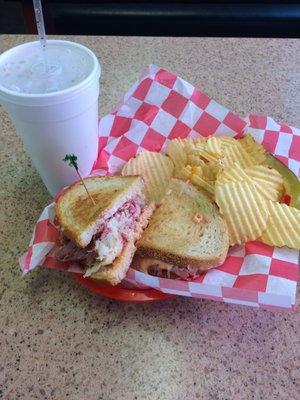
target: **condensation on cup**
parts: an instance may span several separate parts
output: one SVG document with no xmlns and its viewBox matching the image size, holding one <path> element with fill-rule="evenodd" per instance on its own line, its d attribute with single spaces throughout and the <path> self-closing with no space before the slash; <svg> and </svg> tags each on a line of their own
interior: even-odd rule
<svg viewBox="0 0 300 400">
<path fill-rule="evenodd" d="M 51 195 L 55 195 L 60 189 L 78 179 L 77 172 L 62 160 L 66 154 L 74 153 L 78 158 L 78 166 L 83 176 L 87 176 L 91 171 L 98 154 L 98 111 L 99 81 L 101 70 L 99 63 L 94 53 L 84 46 L 69 41 L 57 40 L 48 40 L 46 53 L 41 51 L 40 42 L 30 42 L 13 48 L 3 53 L 0 57 L 0 102 L 11 118 L 38 172 Z"/>
</svg>

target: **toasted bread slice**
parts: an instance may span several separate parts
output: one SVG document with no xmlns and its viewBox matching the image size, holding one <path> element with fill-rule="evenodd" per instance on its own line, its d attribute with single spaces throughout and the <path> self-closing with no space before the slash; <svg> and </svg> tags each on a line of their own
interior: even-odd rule
<svg viewBox="0 0 300 400">
<path fill-rule="evenodd" d="M 172 179 L 168 188 L 165 196 L 161 204 L 155 211 L 148 226 L 143 233 L 141 239 L 137 242 L 138 254 L 161 260 L 179 267 L 184 267 L 191 266 L 201 270 L 206 270 L 219 265 L 223 263 L 228 251 L 229 243 L 228 233 L 226 224 L 220 215 L 217 207 L 204 192 L 198 191 L 195 187 L 190 184 L 177 179 Z"/>
<path fill-rule="evenodd" d="M 98 229 L 103 220 L 109 218 L 128 200 L 142 191 L 143 183 L 141 178 L 137 176 L 116 177 L 96 176 L 84 179 L 89 192 L 97 205 L 93 205 L 85 190 L 82 183 L 78 182 L 70 186 L 59 198 L 56 205 L 56 215 L 60 226 L 64 234 L 79 246 L 83 248 L 87 246 Z"/>
<path fill-rule="evenodd" d="M 129 242 L 127 242 L 123 249 L 122 253 L 116 259 L 113 263 L 105 267 L 101 267 L 98 271 L 91 274 L 91 279 L 97 280 L 106 281 L 113 285 L 120 283 L 124 278 L 129 268 L 136 250 L 135 241 L 139 239 L 142 233 L 144 228 L 146 227 L 155 207 L 154 203 L 152 203 L 146 206 L 141 215 L 139 220 L 138 227 L 134 235 Z"/>
<path fill-rule="evenodd" d="M 103 267 L 98 271 L 93 273 L 90 278 L 95 280 L 106 281 L 112 285 L 116 285 L 122 281 L 126 275 L 132 261 L 136 249 L 135 245 L 133 241 L 126 243 L 120 256 L 116 258 L 114 262 L 110 265 Z"/>
</svg>

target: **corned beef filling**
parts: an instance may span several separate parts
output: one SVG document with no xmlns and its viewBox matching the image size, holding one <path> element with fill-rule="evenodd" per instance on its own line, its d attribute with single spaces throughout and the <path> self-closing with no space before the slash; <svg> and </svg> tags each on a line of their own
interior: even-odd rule
<svg viewBox="0 0 300 400">
<path fill-rule="evenodd" d="M 179 267 L 175 265 L 164 262 L 163 261 L 148 257 L 144 257 L 136 255 L 133 260 L 132 267 L 139 270 L 142 272 L 155 276 L 165 278 L 174 279 L 191 280 L 196 278 L 200 274 L 199 270 L 191 266 L 183 267 Z"/>
<path fill-rule="evenodd" d="M 162 269 L 158 268 L 154 265 L 150 267 L 149 266 L 148 273 L 151 275 L 164 278 L 174 279 L 191 280 L 196 278 L 199 274 L 199 270 L 196 269 L 190 266 L 189 266 L 182 268 L 174 265 L 173 264 L 171 269 Z"/>
<path fill-rule="evenodd" d="M 111 264 L 120 254 L 123 250 L 124 244 L 132 238 L 134 233 L 138 227 L 138 221 L 142 211 L 145 206 L 145 200 L 144 196 L 138 196 L 125 202 L 119 210 L 112 216 L 101 224 L 98 231 L 93 237 L 91 242 L 86 248 L 80 248 L 62 234 L 60 244 L 53 255 L 58 261 L 66 261 L 78 264 L 87 269 L 85 275 L 89 276 L 93 272 L 98 271 L 100 267 Z"/>
</svg>

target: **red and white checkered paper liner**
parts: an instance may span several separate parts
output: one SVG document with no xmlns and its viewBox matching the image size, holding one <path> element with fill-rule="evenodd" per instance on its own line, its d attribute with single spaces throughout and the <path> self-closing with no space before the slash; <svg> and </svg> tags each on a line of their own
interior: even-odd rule
<svg viewBox="0 0 300 400">
<path fill-rule="evenodd" d="M 99 125 L 99 153 L 94 165 L 93 174 L 113 174 L 119 172 L 125 162 L 142 150 L 163 151 L 170 139 L 178 137 L 190 137 L 228 135 L 241 138 L 245 129 L 271 153 L 281 160 L 299 177 L 300 169 L 300 130 L 283 124 L 278 124 L 270 117 L 249 115 L 245 121 L 181 78 L 154 65 L 150 65 L 110 114 L 102 118 Z M 231 248 L 224 264 L 203 274 L 197 279 L 191 282 L 158 278 L 130 269 L 124 283 L 143 288 L 149 287 L 171 294 L 208 299 L 257 307 L 280 309 L 293 309 L 295 305 L 296 290 L 298 277 L 299 251 L 286 248 L 276 248 L 255 241 Z M 42 213 L 35 227 L 32 239 L 26 253 L 20 257 L 20 265 L 24 273 L 39 265 L 49 268 L 71 271 L 68 263 L 59 263 L 48 254 L 58 241 L 58 230 L 54 224 L 55 199 Z M 83 272 L 77 270 L 71 272 Z"/>
</svg>

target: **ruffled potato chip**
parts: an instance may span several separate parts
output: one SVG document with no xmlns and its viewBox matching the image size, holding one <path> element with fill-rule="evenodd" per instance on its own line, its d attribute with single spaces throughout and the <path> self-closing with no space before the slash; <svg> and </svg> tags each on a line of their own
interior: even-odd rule
<svg viewBox="0 0 300 400">
<path fill-rule="evenodd" d="M 170 141 L 167 147 L 166 153 L 172 160 L 174 164 L 174 173 L 177 174 L 187 163 L 187 154 L 185 150 L 184 140 L 178 138 Z"/>
<path fill-rule="evenodd" d="M 144 178 L 145 186 L 145 193 L 148 199 L 157 203 L 159 203 L 166 191 L 169 181 L 173 174 L 174 169 L 174 165 L 171 159 L 167 156 L 160 153 L 144 151 L 128 161 L 124 166 L 122 170 L 122 175 L 139 175 Z"/>
<path fill-rule="evenodd" d="M 243 138 L 239 139 L 239 143 L 241 144 L 248 154 L 250 154 L 252 158 L 255 162 L 255 164 L 261 164 L 265 162 L 266 160 L 266 151 L 263 146 L 259 143 L 255 141 L 255 140 L 250 134 L 246 134 Z"/>
<path fill-rule="evenodd" d="M 220 136 L 216 138 L 220 141 L 221 145 L 222 151 L 227 147 L 234 146 L 236 145 L 236 139 L 230 136 Z"/>
<path fill-rule="evenodd" d="M 214 194 L 214 183 L 206 180 L 202 178 L 202 174 L 203 172 L 201 167 L 187 165 L 187 166 L 183 168 L 179 176 L 182 179 L 188 181 L 192 183 L 196 186 L 200 188 L 205 190 L 213 196 Z"/>
<path fill-rule="evenodd" d="M 235 163 L 239 164 L 242 168 L 245 168 L 253 165 L 256 164 L 255 160 L 253 159 L 251 155 L 247 153 L 247 152 L 240 143 L 236 140 L 236 145 L 229 146 L 224 149 L 223 150 L 224 155 L 230 165 Z"/>
<path fill-rule="evenodd" d="M 222 156 L 222 150 L 221 141 L 216 137 L 209 137 L 206 142 L 206 151 L 213 154 L 217 155 Z"/>
<path fill-rule="evenodd" d="M 205 162 L 203 160 L 199 155 L 195 154 L 188 154 L 187 157 L 187 164 L 193 166 L 193 165 L 198 166 L 204 167 L 205 166 Z"/>
<path fill-rule="evenodd" d="M 203 159 L 208 162 L 215 162 L 219 160 L 222 156 L 215 153 L 212 153 L 208 151 L 205 149 L 200 149 L 198 153 L 202 159 Z"/>
<path fill-rule="evenodd" d="M 210 181 L 215 181 L 219 173 L 223 170 L 223 166 L 222 159 L 221 159 L 214 162 L 210 162 L 204 165 L 203 170 L 203 178 Z"/>
<path fill-rule="evenodd" d="M 284 191 L 283 178 L 281 174 L 275 169 L 267 166 L 261 165 L 254 165 L 256 166 L 249 167 L 245 169 L 245 173 L 252 178 L 258 191 L 267 199 L 274 201 L 278 201 L 281 200 Z"/>
<path fill-rule="evenodd" d="M 187 154 L 188 161 L 186 162 L 190 165 L 203 165 L 203 163 L 212 163 L 216 162 L 222 158 L 222 153 L 221 142 L 215 137 L 209 137 L 208 139 L 204 138 L 193 140 L 189 139 L 185 139 L 184 143 L 185 145 L 185 150 Z"/>
<path fill-rule="evenodd" d="M 245 181 L 251 183 L 253 183 L 251 179 L 246 173 L 244 169 L 240 167 L 237 163 L 234 163 L 233 165 L 228 168 L 224 169 L 218 174 L 216 182 L 216 185 L 220 185 L 228 182 L 232 182 Z"/>
<path fill-rule="evenodd" d="M 270 215 L 267 224 L 266 228 L 259 239 L 261 241 L 267 244 L 280 247 L 287 246 L 291 248 L 300 249 L 300 210 L 289 206 L 285 204 L 280 203 L 269 200 L 267 204 Z"/>
<path fill-rule="evenodd" d="M 230 245 L 241 244 L 248 241 L 257 239 L 266 228 L 269 214 L 265 199 L 260 195 L 253 184 L 245 181 L 240 181 L 236 182 L 230 182 L 220 185 L 215 188 L 215 198 L 221 213 L 224 217 L 228 226 L 230 241 Z"/>
<path fill-rule="evenodd" d="M 202 167 L 200 166 L 192 165 L 194 166 L 188 165 L 182 169 L 178 175 L 178 176 L 180 179 L 190 181 L 193 176 L 193 175 L 197 174 L 198 176 L 202 177 L 203 173 Z"/>
<path fill-rule="evenodd" d="M 195 140 L 186 138 L 188 139 L 186 139 L 183 140 L 185 150 L 187 154 L 197 154 L 198 152 L 198 150 L 203 145 L 199 144 L 203 141 L 202 140 L 197 143 Z M 198 149 L 197 148 L 198 145 Z"/>
</svg>

